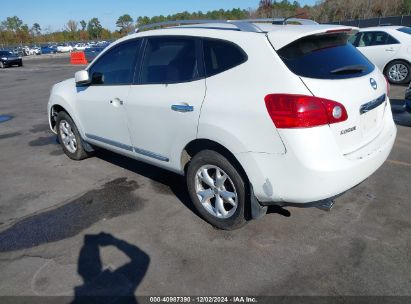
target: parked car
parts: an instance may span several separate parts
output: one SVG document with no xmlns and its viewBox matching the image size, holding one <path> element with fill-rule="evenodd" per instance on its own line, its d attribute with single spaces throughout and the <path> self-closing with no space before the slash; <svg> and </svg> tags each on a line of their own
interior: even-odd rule
<svg viewBox="0 0 411 304">
<path fill-rule="evenodd" d="M 73 51 L 73 47 L 69 44 L 61 44 L 57 46 L 57 52 L 60 53 L 66 53 L 71 52 Z"/>
<path fill-rule="evenodd" d="M 3 68 L 15 65 L 20 66 L 24 65 L 23 64 L 22 58 L 19 56 L 10 51 L 0 51 L 0 68 Z"/>
<path fill-rule="evenodd" d="M 380 69 L 392 84 L 400 84 L 409 83 L 411 79 L 411 54 L 410 50 L 411 44 L 411 28 L 400 26 L 382 26 L 376 27 L 364 28 L 350 39 L 353 45 L 355 46 Z"/>
<path fill-rule="evenodd" d="M 391 151 L 396 135 L 396 129 L 390 109 L 386 80 L 380 71 L 354 47 L 347 41 L 350 34 L 358 29 L 344 26 L 324 25 L 278 25 L 244 22 L 234 23 L 213 23 L 161 29 L 132 34 L 117 41 L 102 52 L 86 70 L 78 71 L 73 78 L 54 85 L 48 103 L 48 118 L 52 132 L 57 134 L 64 153 L 71 159 L 80 160 L 90 156 L 96 146 L 184 175 L 192 202 L 204 219 L 220 229 L 235 229 L 246 223 L 248 219 L 261 217 L 270 205 L 285 206 L 291 203 L 297 206 L 317 205 L 344 192 L 365 180 L 383 164 Z"/>
<path fill-rule="evenodd" d="M 87 48 L 87 44 L 83 43 L 78 43 L 74 45 L 73 50 L 76 51 L 83 51 Z"/>
<path fill-rule="evenodd" d="M 93 61 L 109 44 L 98 44 L 100 45 L 95 45 L 88 47 L 84 50 L 86 59 L 89 63 Z"/>
<path fill-rule="evenodd" d="M 53 54 L 57 52 L 56 48 L 52 46 L 46 45 L 45 46 L 41 46 L 41 53 L 44 54 Z"/>
</svg>

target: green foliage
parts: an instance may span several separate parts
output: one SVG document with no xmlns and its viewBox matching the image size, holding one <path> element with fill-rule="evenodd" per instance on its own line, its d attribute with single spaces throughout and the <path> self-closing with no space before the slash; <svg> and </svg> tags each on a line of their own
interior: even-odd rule
<svg viewBox="0 0 411 304">
<path fill-rule="evenodd" d="M 102 27 L 100 22 L 98 18 L 94 17 L 96 18 L 93 18 L 88 22 L 87 29 L 89 36 L 90 39 L 100 39 L 103 27 L 102 29 Z"/>
<path fill-rule="evenodd" d="M 116 26 L 120 28 L 120 33 L 127 33 L 131 31 L 132 29 L 134 20 L 133 19 L 129 14 L 125 14 L 121 16 L 117 19 Z"/>
<path fill-rule="evenodd" d="M 237 8 L 235 8 L 231 10 L 223 10 L 223 9 L 211 11 L 204 13 L 201 11 L 190 13 L 186 11 L 179 13 L 171 15 L 164 16 L 162 15 L 150 17 L 145 16 L 141 16 L 137 18 L 137 26 L 140 26 L 148 24 L 162 22 L 166 21 L 183 20 L 209 19 L 215 20 L 222 19 L 228 19 L 233 20 L 249 18 L 250 16 L 249 11 Z"/>
<path fill-rule="evenodd" d="M 87 26 L 87 22 L 84 20 L 82 20 L 79 22 L 81 27 L 81 31 L 85 31 Z"/>
<path fill-rule="evenodd" d="M 228 10 L 223 9 L 204 12 L 200 11 L 194 12 L 186 11 L 171 15 L 145 16 L 138 17 L 135 21 L 137 26 L 166 21 L 181 20 L 209 19 L 213 20 L 222 19 L 234 20 L 252 18 L 279 17 L 285 17 L 303 13 L 302 17 L 314 19 L 320 22 L 326 22 L 360 18 L 369 18 L 381 16 L 407 15 L 411 14 L 411 0 L 320 0 L 312 7 L 307 6 L 301 7 L 299 1 L 281 0 L 260 0 L 258 8 L 246 10 L 238 8 Z M 134 25 L 134 19 L 128 14 L 124 14 L 117 19 L 116 24 L 120 31 L 110 31 L 103 28 L 98 18 L 93 18 L 87 22 L 83 20 L 79 21 L 69 20 L 63 30 L 52 32 L 49 27 L 42 30 L 40 24 L 35 22 L 30 29 L 18 16 L 8 17 L 0 23 L 0 47 L 5 45 L 26 44 L 49 42 L 57 42 L 102 39 L 106 40 L 119 38 L 131 31 Z"/>
<path fill-rule="evenodd" d="M 34 36 L 37 36 L 41 35 L 41 27 L 38 23 L 34 23 L 31 29 L 31 33 L 32 32 Z"/>
</svg>

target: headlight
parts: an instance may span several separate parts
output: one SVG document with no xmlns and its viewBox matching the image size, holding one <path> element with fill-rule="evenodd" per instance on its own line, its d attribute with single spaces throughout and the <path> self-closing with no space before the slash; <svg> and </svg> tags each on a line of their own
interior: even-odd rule
<svg viewBox="0 0 411 304">
<path fill-rule="evenodd" d="M 3 57 L 0 59 L 4 60 L 7 60 L 7 57 Z"/>
</svg>

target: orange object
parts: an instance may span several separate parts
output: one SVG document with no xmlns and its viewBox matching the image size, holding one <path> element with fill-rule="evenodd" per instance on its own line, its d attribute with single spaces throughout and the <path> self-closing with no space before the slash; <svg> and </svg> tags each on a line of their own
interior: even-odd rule
<svg viewBox="0 0 411 304">
<path fill-rule="evenodd" d="M 85 56 L 85 53 L 81 51 L 82 52 L 72 52 L 71 55 L 70 63 L 73 64 L 86 64 L 88 63 Z"/>
</svg>

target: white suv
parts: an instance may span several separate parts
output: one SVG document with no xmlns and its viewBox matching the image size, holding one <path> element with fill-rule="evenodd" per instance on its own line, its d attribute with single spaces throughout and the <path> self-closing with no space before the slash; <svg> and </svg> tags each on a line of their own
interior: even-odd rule
<svg viewBox="0 0 411 304">
<path fill-rule="evenodd" d="M 56 133 L 66 155 L 75 160 L 83 159 L 91 154 L 95 145 L 186 176 L 188 191 L 194 204 L 202 216 L 214 226 L 224 229 L 238 228 L 248 220 L 265 214 L 268 205 L 300 205 L 315 202 L 319 203 L 340 194 L 362 182 L 382 165 L 390 153 L 396 134 L 389 103 L 386 81 L 380 71 L 346 40 L 355 28 L 327 25 L 280 25 L 233 22 L 174 27 L 137 33 L 118 40 L 105 50 L 84 70 L 76 73 L 75 78 L 56 84 L 52 89 L 48 105 L 48 114 L 51 130 Z"/>
</svg>

